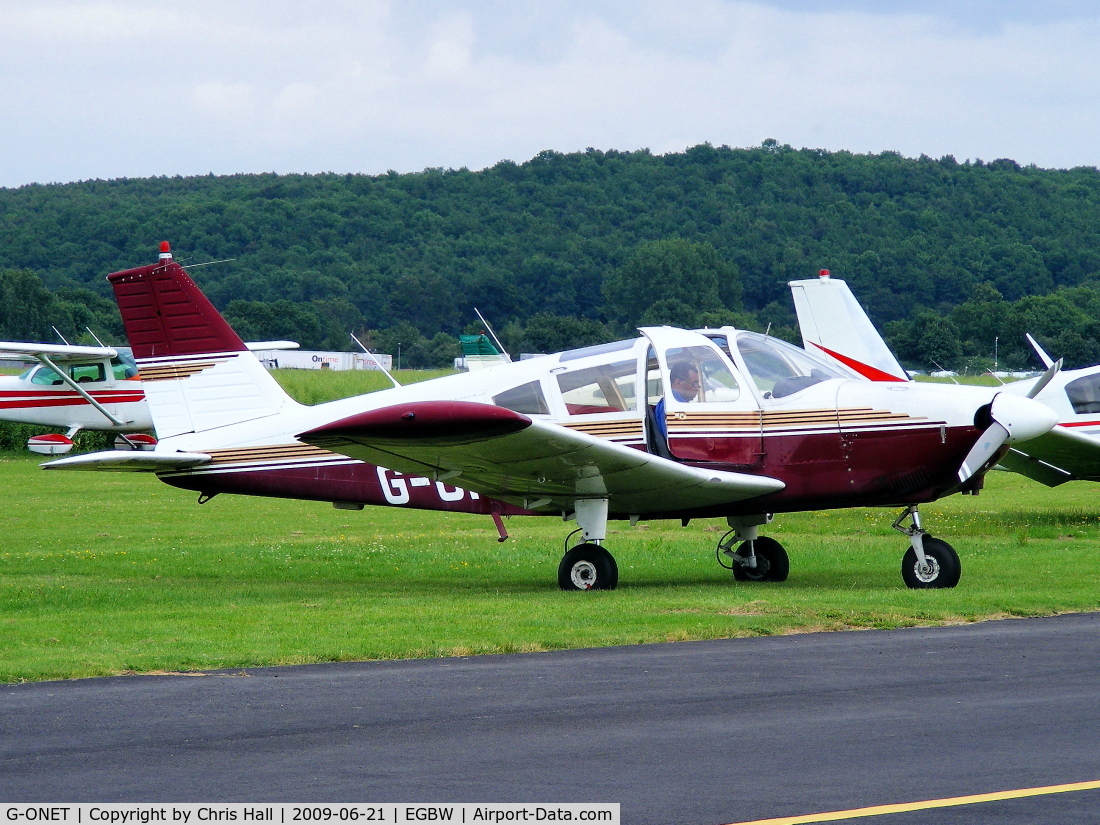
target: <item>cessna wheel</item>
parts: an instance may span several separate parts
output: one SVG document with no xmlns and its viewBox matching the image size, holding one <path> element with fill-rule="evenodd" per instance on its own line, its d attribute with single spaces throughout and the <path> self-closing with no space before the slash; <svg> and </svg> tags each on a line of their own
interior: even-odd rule
<svg viewBox="0 0 1100 825">
<path fill-rule="evenodd" d="M 789 558 L 783 546 L 777 540 L 767 537 L 758 537 L 755 541 L 756 566 L 751 568 L 734 561 L 732 570 L 735 580 L 758 582 L 764 581 L 781 582 L 787 579 L 789 572 Z M 743 542 L 736 552 L 736 556 L 746 558 L 750 556 L 749 542 Z"/>
<path fill-rule="evenodd" d="M 911 546 L 902 559 L 902 576 L 906 586 L 913 589 L 952 588 L 958 584 L 961 574 L 961 564 L 958 556 L 952 545 L 926 534 L 923 538 L 923 548 L 927 563 L 922 566 L 918 561 L 915 552 Z"/>
<path fill-rule="evenodd" d="M 582 544 L 574 547 L 565 554 L 558 568 L 558 582 L 561 590 L 610 590 L 616 587 L 618 579 L 617 565 L 612 555 L 600 545 L 590 544 Z"/>
</svg>

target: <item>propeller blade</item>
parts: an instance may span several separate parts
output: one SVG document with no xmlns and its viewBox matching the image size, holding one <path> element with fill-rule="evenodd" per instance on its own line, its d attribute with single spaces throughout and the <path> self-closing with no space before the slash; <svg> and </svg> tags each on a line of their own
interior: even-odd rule
<svg viewBox="0 0 1100 825">
<path fill-rule="evenodd" d="M 1048 364 L 1048 368 L 1044 374 L 1039 378 L 1027 394 L 1027 398 L 1034 398 L 1044 389 L 1060 370 L 1064 359 L 1058 359 L 1058 361 Z"/>
<path fill-rule="evenodd" d="M 1004 444 L 1030 440 L 1048 432 L 1058 423 L 1057 414 L 1047 406 L 1034 400 L 1001 392 L 996 395 L 989 406 L 988 414 L 991 423 L 982 433 L 965 458 L 958 472 L 958 477 L 961 483 L 967 482 L 987 464 Z"/>
<path fill-rule="evenodd" d="M 997 452 L 1010 436 L 1009 431 L 995 420 L 982 434 L 966 456 L 958 472 L 959 482 L 964 483 L 974 476 Z"/>
</svg>

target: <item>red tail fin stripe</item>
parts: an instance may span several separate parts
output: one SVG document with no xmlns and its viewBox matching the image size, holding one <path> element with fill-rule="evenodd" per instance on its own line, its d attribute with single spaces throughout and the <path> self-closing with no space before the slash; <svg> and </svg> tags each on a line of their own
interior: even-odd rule
<svg viewBox="0 0 1100 825">
<path fill-rule="evenodd" d="M 898 377 L 861 362 L 857 360 L 833 351 L 815 342 L 810 342 L 816 347 L 835 359 L 872 381 L 891 382 L 906 382 L 906 378 Z"/>
</svg>

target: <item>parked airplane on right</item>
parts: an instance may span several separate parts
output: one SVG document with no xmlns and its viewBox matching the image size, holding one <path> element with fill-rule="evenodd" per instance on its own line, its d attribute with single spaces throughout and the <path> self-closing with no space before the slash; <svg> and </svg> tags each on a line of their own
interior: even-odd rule
<svg viewBox="0 0 1100 825">
<path fill-rule="evenodd" d="M 1049 370 L 1042 377 L 1007 383 L 1001 391 L 1032 398 L 1045 404 L 1058 415 L 1059 423 L 1051 432 L 1025 443 L 1014 445 L 1000 461 L 1000 466 L 1052 487 L 1073 480 L 1100 481 L 1100 365 L 1075 370 L 1051 371 L 1055 363 L 1029 335 L 1029 340 Z M 805 349 L 858 372 L 869 380 L 905 382 L 910 379 L 843 280 L 831 278 L 825 269 L 819 278 L 790 282 Z"/>
</svg>

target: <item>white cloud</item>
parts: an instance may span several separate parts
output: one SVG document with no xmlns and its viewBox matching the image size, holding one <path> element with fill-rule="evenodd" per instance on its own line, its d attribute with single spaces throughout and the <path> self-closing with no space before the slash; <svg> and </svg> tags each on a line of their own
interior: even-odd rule
<svg viewBox="0 0 1100 825">
<path fill-rule="evenodd" d="M 697 142 L 753 146 L 768 136 L 796 146 L 987 158 L 1006 156 L 1051 167 L 1100 163 L 1097 147 L 1100 13 L 1062 4 L 1047 18 L 1010 2 L 1000 18 L 989 4 L 983 26 L 959 19 L 942 0 L 909 0 L 890 14 L 862 0 L 674 3 L 661 0 L 566 0 L 547 6 L 461 0 L 443 5 L 425 1 L 303 3 L 284 0 L 220 3 L 209 0 L 22 3 L 0 0 L 0 119 L 11 126 L 0 133 L 0 184 L 100 176 L 277 170 L 377 172 L 439 166 L 484 166 L 506 157 L 521 161 L 542 149 L 599 148 L 677 150 Z M 138 128 L 167 110 L 184 125 L 171 131 Z"/>
</svg>

